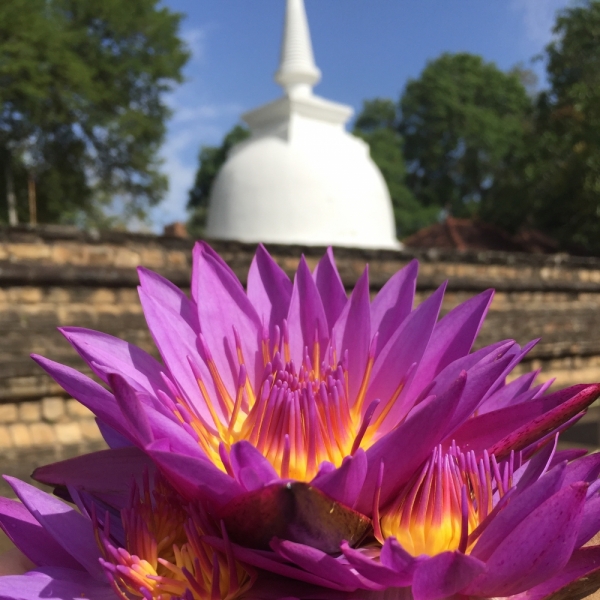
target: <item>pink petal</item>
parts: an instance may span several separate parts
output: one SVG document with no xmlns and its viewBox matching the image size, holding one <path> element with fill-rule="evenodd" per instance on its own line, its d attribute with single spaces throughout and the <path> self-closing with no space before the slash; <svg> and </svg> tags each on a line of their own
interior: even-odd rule
<svg viewBox="0 0 600 600">
<path fill-rule="evenodd" d="M 331 247 L 329 247 L 315 269 L 313 276 L 316 286 L 322 301 L 327 321 L 329 331 L 331 331 L 335 323 L 341 314 L 343 309 L 348 301 L 344 287 L 337 269 Z"/>
<path fill-rule="evenodd" d="M 302 257 L 299 264 L 294 281 L 288 317 L 289 339 L 291 357 L 297 365 L 301 365 L 304 354 L 304 348 L 308 347 L 311 356 L 315 337 L 319 342 L 322 354 L 325 350 L 329 338 L 327 320 L 320 295 L 304 257 Z"/>
<path fill-rule="evenodd" d="M 446 599 L 461 591 L 477 577 L 486 570 L 486 565 L 474 557 L 457 552 L 444 552 L 419 563 L 415 570 L 412 589 L 415 600 L 441 600 Z"/>
<path fill-rule="evenodd" d="M 566 566 L 573 551 L 583 512 L 587 488 L 587 484 L 577 483 L 562 489 L 539 506 L 516 527 L 502 539 L 486 562 L 488 571 L 467 588 L 464 593 L 488 596 L 507 596 L 519 593 L 539 584 L 555 574 Z"/>
<path fill-rule="evenodd" d="M 412 407 L 412 403 L 404 405 L 402 401 L 406 391 L 410 386 L 410 382 L 403 382 L 407 376 L 412 365 L 420 361 L 426 348 L 437 319 L 443 298 L 445 284 L 420 305 L 406 318 L 381 351 L 374 364 L 370 383 L 366 397 L 365 406 L 369 406 L 372 401 L 379 399 L 382 407 L 396 393 L 400 385 L 404 384 L 404 390 L 382 424 L 381 431 L 386 433 L 400 422 Z"/>
<path fill-rule="evenodd" d="M 287 318 L 292 290 L 292 283 L 286 274 L 272 258 L 262 244 L 260 244 L 252 262 L 248 275 L 247 294 L 258 315 L 269 338 L 273 341 L 275 334 L 275 326 L 282 327 L 283 320 Z"/>
<path fill-rule="evenodd" d="M 230 395 L 235 398 L 239 366 L 237 355 L 235 331 L 239 336 L 243 358 L 252 387 L 256 392 L 264 367 L 261 348 L 262 334 L 262 326 L 258 315 L 232 271 L 208 252 L 204 252 L 199 255 L 195 265 L 196 287 L 195 291 L 201 331 L 207 343 L 219 373 Z"/>
<path fill-rule="evenodd" d="M 334 470 L 327 472 L 322 470 L 310 483 L 315 487 L 331 498 L 353 509 L 357 501 L 365 480 L 367 472 L 367 459 L 364 450 L 358 449 L 354 455 L 345 457 L 341 466 Z"/>
<path fill-rule="evenodd" d="M 61 566 L 73 569 L 83 569 L 82 565 L 75 560 L 63 547 L 50 536 L 30 513 L 23 504 L 15 500 L 10 500 L 6 498 L 0 498 L 0 526 L 7 536 L 24 555 L 37 566 Z"/>
<path fill-rule="evenodd" d="M 379 333 L 378 342 L 379 350 L 383 348 L 404 320 L 411 312 L 414 300 L 418 270 L 418 260 L 413 260 L 406 266 L 393 275 L 385 284 L 374 298 L 371 307 L 371 321 L 372 331 Z"/>
<path fill-rule="evenodd" d="M 361 385 L 367 364 L 371 341 L 370 304 L 368 271 L 367 267 L 359 279 L 353 291 L 350 299 L 334 326 L 332 334 L 335 349 L 339 358 L 348 355 L 347 369 L 348 373 L 349 400 L 353 404 Z"/>
<path fill-rule="evenodd" d="M 94 579 L 105 581 L 105 575 L 98 561 L 100 554 L 94 535 L 91 522 L 68 505 L 54 497 L 30 485 L 11 477 L 5 476 L 6 480 L 29 511 L 45 530 L 63 549 L 80 563 Z"/>
<path fill-rule="evenodd" d="M 418 396 L 429 383 L 438 374 L 447 366 L 459 358 L 468 355 L 478 334 L 493 298 L 494 290 L 487 290 L 454 308 L 436 324 L 425 352 L 419 364 L 410 389 L 410 395 Z"/>
</svg>

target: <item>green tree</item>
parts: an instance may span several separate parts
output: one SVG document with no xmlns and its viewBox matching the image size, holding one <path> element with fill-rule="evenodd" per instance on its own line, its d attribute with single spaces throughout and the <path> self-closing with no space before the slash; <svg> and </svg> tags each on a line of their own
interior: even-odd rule
<svg viewBox="0 0 600 600">
<path fill-rule="evenodd" d="M 161 6 L 157 0 L 12 0 L 0 3 L 0 174 L 0 182 L 7 193 L 0 195 L 0 219 L 5 220 L 10 190 L 14 190 L 21 219 L 28 211 L 23 209 L 28 180 L 36 181 L 39 219 L 45 221 L 76 222 L 84 216 L 99 216 L 101 204 L 119 198 L 127 216 L 143 217 L 147 209 L 158 202 L 166 189 L 166 178 L 160 174 L 157 153 L 165 133 L 165 122 L 170 113 L 162 96 L 182 79 L 181 71 L 188 58 L 188 53 L 178 34 L 181 16 Z"/>
<path fill-rule="evenodd" d="M 577 252 L 600 254 L 600 1 L 590 0 L 566 9 L 559 14 L 554 28 L 555 40 L 546 47 L 547 69 L 550 89 L 540 95 L 537 107 L 534 133 L 535 153 L 527 166 L 530 183 L 528 203 L 529 218 L 533 224 L 553 236 L 565 249 Z"/>
<path fill-rule="evenodd" d="M 190 213 L 188 224 L 188 230 L 195 237 L 202 237 L 205 228 L 210 195 L 214 181 L 220 168 L 225 162 L 232 147 L 250 137 L 250 131 L 244 126 L 236 125 L 226 134 L 220 146 L 202 146 L 199 153 L 199 165 L 196 175 L 194 184 L 190 191 L 187 206 Z"/>
<path fill-rule="evenodd" d="M 417 201 L 415 197 L 405 184 L 406 170 L 403 154 L 403 142 L 402 137 L 398 132 L 398 118 L 396 106 L 392 100 L 386 99 L 375 99 L 365 101 L 361 112 L 356 118 L 353 133 L 369 144 L 371 157 L 381 171 L 389 190 L 392 201 L 398 236 L 405 237 L 426 226 L 436 221 L 439 213 L 439 207 L 425 207 Z"/>
<path fill-rule="evenodd" d="M 408 167 L 407 184 L 422 206 L 444 209 L 455 216 L 474 216 L 480 214 L 483 208 L 503 202 L 508 190 L 514 187 L 515 166 L 524 152 L 526 133 L 531 112 L 532 99 L 528 96 L 519 71 L 504 73 L 493 64 L 484 62 L 481 57 L 465 53 L 445 54 L 428 63 L 418 79 L 409 81 L 400 101 L 401 118 L 399 130 L 404 139 L 404 154 Z"/>
</svg>

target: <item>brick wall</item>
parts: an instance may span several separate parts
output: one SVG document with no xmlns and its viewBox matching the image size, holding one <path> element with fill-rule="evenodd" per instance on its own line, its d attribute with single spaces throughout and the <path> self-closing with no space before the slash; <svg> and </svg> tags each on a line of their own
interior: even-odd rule
<svg viewBox="0 0 600 600">
<path fill-rule="evenodd" d="M 91 416 L 63 395 L 62 391 L 28 357 L 33 351 L 82 369 L 82 363 L 56 330 L 59 325 L 75 325 L 105 331 L 154 352 L 137 297 L 135 267 L 140 264 L 155 269 L 185 289 L 189 284 L 192 241 L 174 238 L 116 233 L 89 235 L 72 228 L 50 227 L 34 230 L 24 228 L 0 229 L 0 458 L 0 471 L 24 476 L 35 462 L 46 462 L 102 447 Z M 350 290 L 368 261 L 373 293 L 395 272 L 415 257 L 421 261 L 417 301 L 421 301 L 446 279 L 450 279 L 443 311 L 491 286 L 498 290 L 477 345 L 512 337 L 521 343 L 543 336 L 520 370 L 543 367 L 543 378 L 555 377 L 561 386 L 583 381 L 600 380 L 600 259 L 485 252 L 415 251 L 365 251 L 339 248 L 335 251 L 343 282 Z M 251 245 L 221 242 L 213 244 L 244 282 L 255 247 Z M 269 246 L 276 260 L 291 274 L 295 269 L 303 252 L 314 266 L 323 249 L 292 246 Z M 597 419 L 593 411 L 585 423 L 585 444 L 597 445 Z"/>
</svg>

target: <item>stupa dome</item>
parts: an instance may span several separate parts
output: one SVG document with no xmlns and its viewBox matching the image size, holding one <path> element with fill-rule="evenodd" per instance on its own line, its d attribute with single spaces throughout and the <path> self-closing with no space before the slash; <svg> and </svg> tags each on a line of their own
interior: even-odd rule
<svg viewBox="0 0 600 600">
<path fill-rule="evenodd" d="M 206 235 L 211 238 L 288 244 L 333 245 L 373 248 L 398 248 L 390 196 L 382 175 L 370 157 L 368 145 L 345 131 L 344 126 L 353 113 L 351 107 L 329 101 L 312 94 L 312 87 L 321 77 L 314 61 L 303 0 L 287 0 L 286 19 L 280 65 L 275 77 L 286 93 L 282 98 L 244 114 L 242 118 L 249 125 L 252 135 L 248 140 L 234 147 L 216 179 L 211 194 Z"/>
</svg>

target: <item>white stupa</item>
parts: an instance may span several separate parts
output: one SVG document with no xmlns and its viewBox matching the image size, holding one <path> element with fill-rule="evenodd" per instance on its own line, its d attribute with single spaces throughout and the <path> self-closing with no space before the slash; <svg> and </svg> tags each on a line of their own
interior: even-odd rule
<svg viewBox="0 0 600 600">
<path fill-rule="evenodd" d="M 391 200 L 383 177 L 370 157 L 368 145 L 345 131 L 344 126 L 353 113 L 351 107 L 326 100 L 313 94 L 312 88 L 322 76 L 315 64 L 303 0 L 287 0 L 285 24 L 280 64 L 274 78 L 283 88 L 285 96 L 242 115 L 252 134 L 250 138 L 234 147 L 216 179 L 211 194 L 206 234 L 209 238 L 257 242 L 316 245 L 333 245 L 370 248 L 400 248 L 396 239 Z"/>
</svg>

